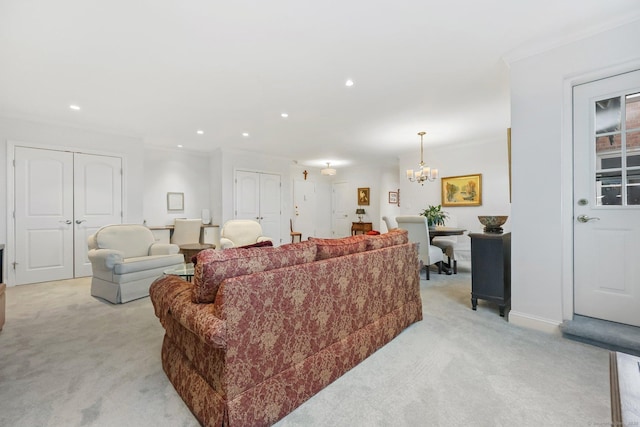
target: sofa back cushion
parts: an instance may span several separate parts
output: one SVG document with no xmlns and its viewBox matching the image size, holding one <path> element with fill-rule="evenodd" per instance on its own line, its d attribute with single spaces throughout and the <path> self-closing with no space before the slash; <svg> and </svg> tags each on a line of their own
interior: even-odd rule
<svg viewBox="0 0 640 427">
<path fill-rule="evenodd" d="M 193 301 L 199 303 L 209 303 L 214 301 L 219 287 L 223 280 L 230 278 L 279 268 L 314 261 L 316 257 L 316 245 L 308 241 L 300 243 L 288 244 L 273 248 L 269 247 L 257 248 L 234 248 L 222 250 L 208 250 L 198 253 L 194 274 L 194 290 Z"/>
<path fill-rule="evenodd" d="M 407 230 L 401 229 L 393 229 L 393 230 L 383 234 L 377 235 L 367 235 L 366 243 L 367 245 L 367 250 L 381 249 L 382 248 L 396 245 L 408 243 L 408 234 Z"/>
<path fill-rule="evenodd" d="M 98 230 L 94 237 L 97 248 L 104 249 L 113 249 L 123 252 L 125 258 L 148 256 L 150 247 L 155 241 L 152 232 L 145 226 L 137 224 L 119 224 L 105 226 Z"/>
<path fill-rule="evenodd" d="M 367 240 L 367 236 L 363 235 L 354 236 L 336 239 L 330 239 L 309 237 L 308 240 L 316 244 L 317 250 L 316 260 L 321 260 L 366 251 Z"/>
</svg>

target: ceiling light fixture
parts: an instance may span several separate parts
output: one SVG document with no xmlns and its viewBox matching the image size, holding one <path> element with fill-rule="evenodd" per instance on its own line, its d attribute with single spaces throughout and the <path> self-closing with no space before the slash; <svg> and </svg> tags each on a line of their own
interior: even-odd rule
<svg viewBox="0 0 640 427">
<path fill-rule="evenodd" d="M 199 135 L 203 135 L 204 133 L 204 131 L 202 130 L 198 130 L 195 132 Z"/>
<path fill-rule="evenodd" d="M 331 168 L 329 162 L 327 162 L 327 167 L 322 169 L 321 170 L 321 175 L 328 176 L 332 176 L 336 175 L 336 169 Z"/>
<path fill-rule="evenodd" d="M 183 148 L 183 145 L 182 144 L 178 144 L 177 147 L 179 148 Z"/>
<path fill-rule="evenodd" d="M 426 166 L 423 160 L 423 136 L 427 133 L 423 131 L 418 133 L 419 137 L 420 135 L 421 145 L 420 158 L 419 169 L 414 172 L 413 168 L 406 171 L 407 177 L 411 182 L 417 182 L 424 186 L 424 181 L 428 181 L 433 182 L 438 178 L 438 169 L 431 169 L 430 167 Z"/>
<path fill-rule="evenodd" d="M 249 133 L 245 132 L 243 133 L 242 134 L 243 137 L 248 137 L 250 136 Z"/>
<path fill-rule="evenodd" d="M 288 113 L 281 113 L 281 117 L 283 118 L 287 118 L 289 117 Z"/>
<path fill-rule="evenodd" d="M 346 81 L 345 85 L 348 87 L 352 87 L 354 84 L 353 80 L 350 79 Z"/>
<path fill-rule="evenodd" d="M 69 106 L 69 108 L 75 111 L 79 111 L 81 108 L 80 106 L 72 104 L 72 105 Z"/>
</svg>

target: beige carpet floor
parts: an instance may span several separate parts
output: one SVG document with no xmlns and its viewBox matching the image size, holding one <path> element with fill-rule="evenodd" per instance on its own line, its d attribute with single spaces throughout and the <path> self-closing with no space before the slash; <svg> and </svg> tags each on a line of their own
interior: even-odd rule
<svg viewBox="0 0 640 427">
<path fill-rule="evenodd" d="M 481 301 L 477 312 L 470 309 L 470 274 L 462 270 L 458 275 L 448 276 L 431 273 L 432 280 L 421 282 L 425 319 L 409 328 L 394 340 L 280 421 L 277 426 L 583 426 L 606 425 L 610 420 L 608 354 L 606 350 L 547 334 L 516 327 L 500 317 L 496 306 Z M 7 321 L 0 335 L 0 426 L 197 426 L 197 422 L 172 387 L 161 368 L 160 353 L 163 331 L 147 298 L 115 306 L 90 297 L 88 278 L 67 281 L 18 286 L 7 289 Z"/>
</svg>

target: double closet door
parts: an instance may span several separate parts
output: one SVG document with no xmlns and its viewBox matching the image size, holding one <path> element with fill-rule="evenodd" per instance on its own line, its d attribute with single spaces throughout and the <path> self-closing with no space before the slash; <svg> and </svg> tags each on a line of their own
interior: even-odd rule
<svg viewBox="0 0 640 427">
<path fill-rule="evenodd" d="M 240 219 L 251 219 L 259 222 L 262 227 L 263 235 L 273 239 L 274 244 L 281 244 L 281 179 L 280 175 L 274 174 L 237 170 L 235 178 L 236 189 L 235 194 L 236 207 L 235 210 L 235 218 Z"/>
<path fill-rule="evenodd" d="M 10 267 L 15 273 L 15 284 L 23 284 L 66 279 L 91 275 L 91 265 L 88 259 L 87 238 L 103 225 L 122 223 L 122 158 L 28 147 L 16 146 L 14 150 L 14 257 Z"/>
</svg>

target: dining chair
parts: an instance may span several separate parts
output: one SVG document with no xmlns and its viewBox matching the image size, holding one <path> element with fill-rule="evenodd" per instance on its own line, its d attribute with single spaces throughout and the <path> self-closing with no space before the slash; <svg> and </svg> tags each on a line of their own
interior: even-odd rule
<svg viewBox="0 0 640 427">
<path fill-rule="evenodd" d="M 431 244 L 440 248 L 447 257 L 448 265 L 451 269 L 452 267 L 453 274 L 457 274 L 457 265 L 456 246 L 458 242 L 457 236 L 453 235 L 451 236 L 437 236 L 432 239 Z M 447 226 L 456 227 L 458 224 L 454 217 L 449 217 Z"/>
<path fill-rule="evenodd" d="M 409 241 L 419 243 L 418 257 L 421 263 L 421 268 L 424 266 L 426 270 L 426 279 L 429 280 L 429 266 L 435 264 L 438 268 L 438 273 L 442 274 L 442 264 L 445 260 L 441 249 L 430 244 L 428 225 L 426 217 L 419 215 L 409 215 L 407 216 L 400 216 L 396 217 L 398 228 L 407 230 Z"/>
<path fill-rule="evenodd" d="M 170 240 L 170 243 L 180 245 L 198 243 L 200 242 L 200 235 L 202 220 L 200 219 L 175 219 L 173 233 Z"/>
<path fill-rule="evenodd" d="M 291 241 L 293 244 L 296 238 L 297 238 L 299 243 L 300 242 L 302 241 L 302 233 L 297 231 L 294 231 L 293 228 L 292 223 L 292 219 L 290 219 L 290 231 Z"/>
</svg>

